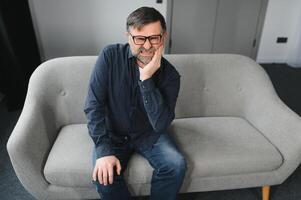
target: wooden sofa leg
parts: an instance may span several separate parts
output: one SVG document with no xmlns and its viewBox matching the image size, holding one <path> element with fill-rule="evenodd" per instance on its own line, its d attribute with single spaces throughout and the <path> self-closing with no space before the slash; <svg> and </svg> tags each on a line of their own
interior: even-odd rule
<svg viewBox="0 0 301 200">
<path fill-rule="evenodd" d="M 270 186 L 263 186 L 262 189 L 262 200 L 269 200 Z"/>
</svg>

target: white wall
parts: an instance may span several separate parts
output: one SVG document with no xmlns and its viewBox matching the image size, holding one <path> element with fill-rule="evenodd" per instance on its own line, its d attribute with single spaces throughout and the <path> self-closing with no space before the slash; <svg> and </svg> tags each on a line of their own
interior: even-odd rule
<svg viewBox="0 0 301 200">
<path fill-rule="evenodd" d="M 46 60 L 57 57 L 65 56 L 88 55 L 97 55 L 104 46 L 113 43 L 124 43 L 128 40 L 125 35 L 126 27 L 126 18 L 130 13 L 139 7 L 144 6 L 149 6 L 154 7 L 160 11 L 166 17 L 166 0 L 161 4 L 157 4 L 155 0 L 29 0 L 29 3 L 33 19 L 33 21 L 42 58 L 42 60 Z"/>
<path fill-rule="evenodd" d="M 290 49 L 288 55 L 287 62 L 290 66 L 294 67 L 298 67 L 301 68 L 301 0 L 299 2 L 299 15 L 297 18 L 294 32 L 292 34 L 293 41 L 290 46 Z"/>
<path fill-rule="evenodd" d="M 298 56 L 300 57 L 301 53 L 301 48 L 298 49 L 296 44 L 297 44 L 300 37 L 301 31 L 301 14 L 300 16 L 301 8 L 301 0 L 269 0 L 261 39 L 257 56 L 257 62 L 264 63 L 289 63 Z M 277 37 L 288 37 L 288 43 L 276 43 Z"/>
<path fill-rule="evenodd" d="M 29 0 L 31 10 L 42 60 L 47 60 L 51 58 L 64 56 L 87 55 L 97 55 L 105 45 L 118 42 L 122 43 L 126 42 L 125 31 L 126 18 L 130 12 L 141 6 L 151 6 L 157 8 L 166 18 L 167 0 L 163 0 L 163 4 L 157 4 L 155 0 L 56 0 Z M 289 63 L 296 66 L 301 63 L 301 0 L 269 0 L 268 6 L 261 39 L 256 60 L 261 63 L 269 63 L 274 62 L 279 63 Z M 282 44 L 276 44 L 277 37 L 288 37 L 288 43 Z"/>
</svg>

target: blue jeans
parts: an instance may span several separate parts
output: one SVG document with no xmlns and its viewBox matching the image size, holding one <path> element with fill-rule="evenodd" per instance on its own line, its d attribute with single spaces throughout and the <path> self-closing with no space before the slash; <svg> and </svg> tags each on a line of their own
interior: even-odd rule
<svg viewBox="0 0 301 200">
<path fill-rule="evenodd" d="M 151 200 L 175 200 L 178 192 L 180 190 L 185 174 L 187 168 L 186 161 L 171 138 L 168 133 L 164 133 L 159 138 L 155 144 L 151 148 L 143 149 L 140 147 L 136 147 L 130 143 L 123 144 L 119 144 L 114 147 L 115 155 L 120 161 L 122 169 L 120 175 L 117 175 L 115 168 L 114 171 L 114 175 L 113 184 L 109 184 L 105 186 L 96 181 L 95 184 L 97 190 L 102 200 L 125 200 L 132 199 L 123 177 L 123 173 L 126 168 L 129 159 L 133 152 L 136 152 L 146 158 L 154 170 L 152 175 L 151 186 Z M 93 166 L 95 166 L 96 159 L 95 148 L 93 151 Z"/>
</svg>

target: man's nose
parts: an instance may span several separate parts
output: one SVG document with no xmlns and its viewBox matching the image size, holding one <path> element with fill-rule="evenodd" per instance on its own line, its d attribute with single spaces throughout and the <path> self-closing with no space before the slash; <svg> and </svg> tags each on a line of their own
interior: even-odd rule
<svg viewBox="0 0 301 200">
<path fill-rule="evenodd" d="M 145 44 L 144 42 L 143 47 L 147 50 L 151 48 L 152 46 L 150 42 L 149 43 L 149 39 L 146 39 Z"/>
</svg>

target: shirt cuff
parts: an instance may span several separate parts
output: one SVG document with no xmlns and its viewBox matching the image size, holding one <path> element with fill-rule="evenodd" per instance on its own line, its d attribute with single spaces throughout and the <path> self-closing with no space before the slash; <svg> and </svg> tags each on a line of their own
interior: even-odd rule
<svg viewBox="0 0 301 200">
<path fill-rule="evenodd" d="M 97 146 L 96 147 L 96 157 L 99 158 L 106 156 L 114 155 L 114 151 L 113 150 L 109 144 L 101 144 Z"/>
<path fill-rule="evenodd" d="M 151 90 L 155 89 L 155 85 L 153 79 L 151 78 L 149 78 L 143 81 L 139 80 L 138 82 L 139 88 L 140 86 L 140 90 L 143 94 L 144 92 L 153 91 Z"/>
</svg>

